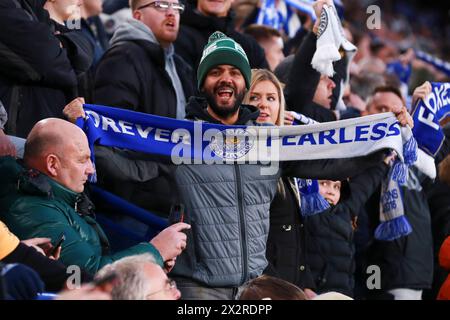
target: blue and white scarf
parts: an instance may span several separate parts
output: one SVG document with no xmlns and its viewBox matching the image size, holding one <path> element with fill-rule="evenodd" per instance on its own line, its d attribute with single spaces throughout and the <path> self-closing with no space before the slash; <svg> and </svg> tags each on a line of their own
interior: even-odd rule
<svg viewBox="0 0 450 320">
<path fill-rule="evenodd" d="M 294 178 L 295 187 L 296 187 L 300 202 L 299 204 L 300 208 L 300 212 L 302 216 L 309 216 L 317 214 L 331 207 L 325 199 L 319 192 L 319 185 L 317 180 L 313 179 L 308 179 Z M 317 124 L 317 121 L 302 114 L 292 111 L 290 111 L 294 118 L 293 125 L 306 125 Z"/>
<path fill-rule="evenodd" d="M 409 165 L 416 164 L 417 159 L 416 154 L 423 155 L 422 159 L 429 158 L 431 162 L 429 165 L 421 167 L 422 171 L 426 170 L 430 176 L 434 179 L 435 171 L 434 161 L 421 152 L 412 151 L 419 147 L 429 155 L 433 157 L 437 154 L 445 138 L 439 123 L 441 120 L 450 115 L 450 83 L 432 83 L 432 92 L 423 100 L 418 101 L 413 113 L 414 127 L 412 131 L 415 139 L 404 145 L 404 162 L 396 162 L 389 173 L 389 180 L 382 183 L 382 195 L 380 201 L 380 219 L 382 222 L 375 232 L 375 238 L 383 240 L 393 240 L 397 238 L 395 234 L 409 234 L 412 230 L 409 224 L 404 217 L 403 212 L 402 189 L 399 187 L 406 184 L 406 177 Z M 390 221 L 387 225 L 384 221 Z"/>
<path fill-rule="evenodd" d="M 433 66 L 440 71 L 444 73 L 448 76 L 450 76 L 450 62 L 445 61 L 429 54 L 419 50 L 416 50 L 415 53 L 417 58 Z"/>
<path fill-rule="evenodd" d="M 445 138 L 440 123 L 443 119 L 450 116 L 450 83 L 440 83 L 432 82 L 432 92 L 423 100 L 419 100 L 416 104 L 413 113 L 414 124 L 413 133 L 418 143 L 420 148 L 433 157 L 437 154 Z"/>
<path fill-rule="evenodd" d="M 332 122 L 311 124 L 307 126 L 228 126 L 197 121 L 180 120 L 152 115 L 116 108 L 85 104 L 87 119 L 78 119 L 77 123 L 85 132 L 92 146 L 95 141 L 104 146 L 111 146 L 170 157 L 175 164 L 188 163 L 207 163 L 212 160 L 230 163 L 269 162 L 359 157 L 367 155 L 382 149 L 393 149 L 399 154 L 399 158 L 403 161 L 403 145 L 411 136 L 411 129 L 401 127 L 392 112 Z"/>
<path fill-rule="evenodd" d="M 406 141 L 403 146 L 403 154 L 405 158 L 405 164 L 400 161 L 396 161 L 385 180 L 382 183 L 382 187 L 380 199 L 380 223 L 375 232 L 375 239 L 390 241 L 409 234 L 412 230 L 410 225 L 404 214 L 403 203 L 399 184 L 399 180 L 403 185 L 406 181 L 408 167 L 417 160 L 417 145 L 412 137 L 411 133 L 405 132 Z M 309 216 L 321 213 L 330 207 L 329 204 L 319 192 L 319 185 L 317 180 L 295 178 L 294 180 L 299 194 L 301 211 L 302 216 Z M 291 112 L 295 119 L 294 124 L 313 124 L 318 122 L 301 114 Z"/>
<path fill-rule="evenodd" d="M 162 155 L 170 158 L 174 164 L 260 163 L 265 164 L 277 163 L 281 161 L 347 158 L 364 156 L 382 149 L 394 149 L 399 157 L 397 173 L 394 177 L 398 182 L 405 178 L 406 173 L 402 168 L 404 159 L 408 164 L 414 157 L 409 155 L 409 146 L 413 140 L 411 130 L 400 126 L 393 113 L 387 113 L 326 123 L 317 123 L 306 126 L 227 126 L 196 121 L 179 120 L 102 106 L 83 105 L 88 118 L 78 120 L 77 124 L 85 131 L 94 157 L 94 143 L 106 146 L 123 148 L 141 152 Z M 397 217 L 387 214 L 385 223 L 389 224 L 390 218 Z M 264 174 L 273 174 L 277 171 Z"/>
<path fill-rule="evenodd" d="M 275 0 L 262 0 L 262 4 L 257 17 L 256 24 L 262 25 L 266 25 L 278 30 L 280 29 L 281 19 L 281 17 L 275 5 Z"/>
</svg>

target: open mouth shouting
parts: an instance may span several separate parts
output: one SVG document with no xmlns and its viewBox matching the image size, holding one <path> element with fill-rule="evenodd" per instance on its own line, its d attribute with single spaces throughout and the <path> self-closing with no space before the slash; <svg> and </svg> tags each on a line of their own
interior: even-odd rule
<svg viewBox="0 0 450 320">
<path fill-rule="evenodd" d="M 231 86 L 227 85 L 222 85 L 217 88 L 214 91 L 218 105 L 228 105 L 233 103 L 235 92 L 235 88 Z"/>
<path fill-rule="evenodd" d="M 164 22 L 164 26 L 170 30 L 175 30 L 176 28 L 176 23 L 174 19 L 169 19 Z"/>
</svg>

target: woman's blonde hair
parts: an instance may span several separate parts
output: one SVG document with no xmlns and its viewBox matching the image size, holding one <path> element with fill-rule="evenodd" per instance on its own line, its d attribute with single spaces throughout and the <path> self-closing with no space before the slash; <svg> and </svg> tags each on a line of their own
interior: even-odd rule
<svg viewBox="0 0 450 320">
<path fill-rule="evenodd" d="M 270 71 L 266 69 L 252 69 L 252 75 L 250 87 L 244 99 L 243 104 L 250 104 L 250 95 L 255 86 L 259 83 L 263 81 L 269 81 L 273 83 L 277 90 L 279 98 L 279 102 L 280 106 L 279 111 L 278 118 L 275 125 L 282 126 L 284 122 L 285 100 L 283 90 L 283 85 L 274 74 Z"/>
<path fill-rule="evenodd" d="M 279 98 L 279 102 L 280 106 L 279 109 L 278 118 L 275 125 L 280 126 L 284 126 L 284 115 L 286 107 L 284 94 L 283 92 L 284 86 L 275 75 L 275 74 L 270 71 L 266 69 L 252 69 L 252 74 L 250 87 L 245 96 L 243 102 L 245 104 L 250 104 L 250 95 L 254 88 L 257 84 L 263 81 L 270 81 L 276 87 Z M 277 188 L 277 192 L 281 194 L 284 199 L 286 196 L 286 191 L 281 177 L 278 182 Z"/>
</svg>

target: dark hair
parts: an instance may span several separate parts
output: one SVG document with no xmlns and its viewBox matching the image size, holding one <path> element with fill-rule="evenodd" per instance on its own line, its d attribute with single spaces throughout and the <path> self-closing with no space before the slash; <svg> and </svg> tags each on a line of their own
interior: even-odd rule
<svg viewBox="0 0 450 320">
<path fill-rule="evenodd" d="M 291 283 L 281 279 L 266 275 L 263 275 L 254 279 L 245 284 L 241 290 L 239 296 L 239 300 L 260 300 L 265 298 L 269 298 L 272 300 L 307 300 L 306 296 L 302 289 Z"/>
<path fill-rule="evenodd" d="M 379 51 L 385 47 L 386 47 L 386 44 L 380 39 L 376 37 L 374 38 L 372 38 L 372 40 L 370 43 L 369 47 L 371 54 L 375 55 L 378 54 Z"/>
<path fill-rule="evenodd" d="M 402 101 L 404 100 L 402 95 L 398 87 L 390 85 L 382 85 L 384 86 L 379 86 L 375 88 L 372 94 L 372 96 L 373 96 L 378 93 L 392 93 L 399 97 Z"/>
<path fill-rule="evenodd" d="M 266 40 L 270 40 L 271 37 L 281 37 L 281 35 L 279 31 L 275 29 L 265 25 L 261 25 L 253 24 L 245 28 L 244 33 L 249 35 L 256 39 L 257 43 Z"/>
</svg>

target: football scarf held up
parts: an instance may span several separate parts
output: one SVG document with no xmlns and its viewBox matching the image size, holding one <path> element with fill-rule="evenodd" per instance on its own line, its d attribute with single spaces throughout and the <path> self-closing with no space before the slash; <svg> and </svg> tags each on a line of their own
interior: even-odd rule
<svg viewBox="0 0 450 320">
<path fill-rule="evenodd" d="M 197 121 L 186 121 L 140 113 L 127 110 L 95 105 L 84 105 L 87 119 L 78 119 L 77 123 L 87 135 L 93 156 L 94 157 L 94 143 L 105 146 L 122 148 L 140 152 L 168 157 L 174 165 L 187 164 L 217 164 L 254 163 L 269 164 L 284 161 L 347 158 L 364 156 L 383 149 L 392 149 L 397 152 L 399 160 L 394 167 L 392 175 L 394 181 L 403 181 L 406 177 L 406 170 L 402 167 L 412 164 L 418 156 L 411 130 L 407 127 L 401 127 L 392 112 L 326 123 L 316 123 L 305 126 L 290 126 L 282 127 L 262 125 L 258 126 L 228 126 Z M 389 213 L 382 219 L 388 226 L 391 219 Z M 261 174 L 274 174 L 278 171 L 266 173 L 262 171 Z M 396 213 L 392 218 L 398 218 L 400 213 Z"/>
</svg>

